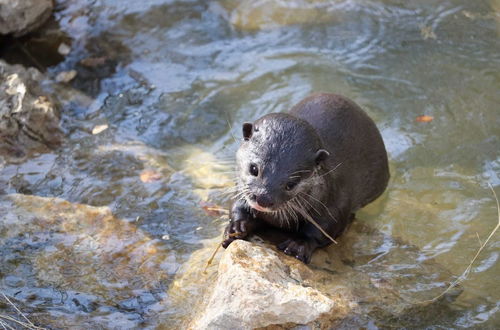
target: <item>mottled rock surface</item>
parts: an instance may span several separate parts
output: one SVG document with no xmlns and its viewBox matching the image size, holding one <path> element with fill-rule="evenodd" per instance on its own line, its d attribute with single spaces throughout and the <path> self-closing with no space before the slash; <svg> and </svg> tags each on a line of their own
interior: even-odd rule
<svg viewBox="0 0 500 330">
<path fill-rule="evenodd" d="M 8 249 L 9 241 L 21 236 L 31 235 L 38 238 L 39 249 L 30 256 L 36 279 L 39 285 L 47 285 L 62 289 L 67 288 L 99 297 L 101 303 L 109 303 L 114 304 L 118 301 L 136 296 L 139 290 L 147 290 L 158 286 L 160 282 L 166 279 L 176 270 L 174 254 L 164 248 L 160 241 L 151 238 L 133 224 L 115 217 L 107 207 L 97 207 L 69 202 L 58 198 L 52 198 L 15 194 L 6 197 L 10 202 L 10 208 L 0 211 L 0 233 L 0 249 Z"/>
<path fill-rule="evenodd" d="M 44 77 L 39 71 L 33 68 L 26 69 L 19 65 L 9 65 L 0 59 L 0 156 L 4 155 L 18 157 L 24 157 L 30 150 L 58 146 L 61 141 L 61 132 L 59 127 L 60 115 L 58 104 L 51 95 L 41 89 Z"/>
<path fill-rule="evenodd" d="M 444 301 L 456 298 L 462 289 L 455 289 L 443 299 L 435 302 L 428 301 L 439 295 L 453 277 L 448 271 L 430 259 L 424 262 L 422 267 L 417 266 L 416 259 L 423 256 L 418 249 L 383 234 L 361 223 L 355 222 L 346 234 L 339 239 L 339 244 L 316 252 L 310 265 L 306 265 L 276 250 L 268 244 L 259 242 L 234 241 L 225 252 L 220 252 L 218 266 L 209 266 L 207 274 L 203 273 L 204 266 L 218 241 L 206 242 L 206 247 L 194 253 L 189 261 L 184 264 L 170 288 L 169 293 L 174 307 L 191 310 L 192 321 L 182 325 L 194 329 L 250 329 L 254 328 L 287 329 L 300 325 L 306 325 L 313 329 L 358 327 L 368 323 L 381 327 L 396 327 L 421 318 L 436 316 L 448 308 Z M 372 253 L 386 244 L 398 246 L 389 253 L 378 255 Z"/>
<path fill-rule="evenodd" d="M 51 15 L 53 8 L 53 0 L 0 0 L 0 34 L 12 34 L 15 36 L 20 36 L 32 31 L 42 25 Z"/>
<path fill-rule="evenodd" d="M 219 274 L 206 308 L 190 326 L 195 329 L 230 329 L 243 328 L 250 329 L 263 327 L 276 324 L 307 324 L 319 320 L 322 316 L 333 315 L 338 319 L 343 319 L 351 308 L 344 304 L 350 300 L 335 300 L 312 287 L 304 285 L 304 281 L 313 276 L 312 271 L 302 265 L 298 264 L 293 268 L 288 264 L 280 259 L 279 253 L 245 241 L 236 241 L 222 258 L 219 265 Z"/>
</svg>

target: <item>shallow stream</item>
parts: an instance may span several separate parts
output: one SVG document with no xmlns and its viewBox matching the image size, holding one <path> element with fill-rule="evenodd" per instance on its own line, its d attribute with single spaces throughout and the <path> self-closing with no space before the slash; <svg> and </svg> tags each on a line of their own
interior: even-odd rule
<svg viewBox="0 0 500 330">
<path fill-rule="evenodd" d="M 400 1 L 396 0 L 272 1 L 58 0 L 52 28 L 63 32 L 49 37 L 68 43 L 72 51 L 66 57 L 38 53 L 33 40 L 22 39 L 24 53 L 31 52 L 30 58 L 15 55 L 15 49 L 2 55 L 10 61 L 39 66 L 52 78 L 62 71 L 76 69 L 77 77 L 68 84 L 79 97 L 64 107 L 62 124 L 67 139 L 57 151 L 37 155 L 22 164 L 6 163 L 0 170 L 0 216 L 8 220 L 0 223 L 0 290 L 16 301 L 28 315 L 55 328 L 100 326 L 106 328 L 155 327 L 159 320 L 173 328 L 182 321 L 184 310 L 169 302 L 168 287 L 179 268 L 201 244 L 201 240 L 217 237 L 225 220 L 206 212 L 206 205 L 229 206 L 229 198 L 219 192 L 231 184 L 231 161 L 237 146 L 241 123 L 270 112 L 285 111 L 313 91 L 342 93 L 360 104 L 374 119 L 382 132 L 390 158 L 392 177 L 386 195 L 357 214 L 357 219 L 421 249 L 420 259 L 395 261 L 394 266 L 420 263 L 432 257 L 458 277 L 499 220 L 489 182 L 500 195 L 500 5 L 499 1 L 432 0 Z M 498 232 L 483 252 L 463 286 L 464 291 L 439 319 L 424 319 L 405 327 L 499 328 L 500 324 L 500 239 Z M 113 215 L 106 228 L 96 229 L 92 224 L 97 211 L 89 211 L 88 222 L 51 225 L 42 224 L 12 209 L 35 207 L 12 203 L 12 194 L 57 197 L 72 203 L 109 207 Z M 372 253 L 379 256 L 389 252 L 394 246 L 389 244 Z M 27 223 L 17 229 L 8 219 L 26 219 Z M 150 267 L 144 278 L 137 277 L 137 268 Z M 114 253 L 93 249 L 94 240 Z M 416 120 L 423 115 L 433 117 L 428 123 Z M 108 125 L 102 132 L 92 131 L 101 125 Z M 43 216 L 54 221 L 46 209 Z M 0 302 L 0 311 L 9 307 Z"/>
</svg>

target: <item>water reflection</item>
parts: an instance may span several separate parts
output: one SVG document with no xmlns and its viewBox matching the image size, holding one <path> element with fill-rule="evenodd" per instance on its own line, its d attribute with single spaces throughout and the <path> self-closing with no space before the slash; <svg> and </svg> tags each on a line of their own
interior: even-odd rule
<svg viewBox="0 0 500 330">
<path fill-rule="evenodd" d="M 479 238 L 484 239 L 495 224 L 496 210 L 486 182 L 499 186 L 500 96 L 498 13 L 488 1 L 362 1 L 292 1 L 291 14 L 277 20 L 246 0 L 236 7 L 232 1 L 150 1 L 139 4 L 114 0 L 98 1 L 77 0 L 60 3 L 56 18 L 64 31 L 73 38 L 71 52 L 62 63 L 49 68 L 49 73 L 75 68 L 79 73 L 71 86 L 90 97 L 85 106 L 66 103 L 63 125 L 67 132 L 67 142 L 58 152 L 39 155 L 22 164 L 6 164 L 0 173 L 0 214 L 11 221 L 0 223 L 0 288 L 42 321 L 60 315 L 60 326 L 108 324 L 115 318 L 123 327 L 150 326 L 159 308 L 168 308 L 172 319 L 183 318 L 165 292 L 178 267 L 201 245 L 201 239 L 219 236 L 220 223 L 204 213 L 200 202 L 228 205 L 228 198 L 216 193 L 231 183 L 231 168 L 225 161 L 232 158 L 236 145 L 230 132 L 238 139 L 241 123 L 274 111 L 285 111 L 312 91 L 331 91 L 349 96 L 364 107 L 380 126 L 391 157 L 392 180 L 386 197 L 361 212 L 357 218 L 420 248 L 423 252 L 419 260 L 405 262 L 416 266 L 432 257 L 459 275 L 476 252 Z M 499 322 L 498 243 L 487 247 L 462 294 L 441 319 L 421 319 L 421 326 L 492 327 Z M 109 207 L 118 224 L 88 229 L 91 216 L 81 223 L 60 224 L 22 234 L 27 228 L 12 229 L 12 204 L 4 195 L 17 193 L 60 198 L 75 203 Z M 154 247 L 151 272 L 139 272 L 150 248 Z M 141 182 L 142 171 L 151 169 L 161 176 L 153 182 Z M 391 244 L 363 251 L 376 256 L 393 251 Z M 122 230 L 133 242 L 129 250 L 119 235 L 111 241 L 108 236 Z M 318 19 L 313 10 L 328 5 L 326 19 Z M 415 117 L 425 114 L 435 117 L 429 124 L 416 122 Z M 106 123 L 110 128 L 98 134 L 92 134 L 93 127 Z M 39 226 L 32 215 L 26 217 L 27 224 Z M 81 60 L 94 59 L 93 65 L 85 66 Z M 110 252 L 104 260 L 96 251 Z M 127 278 L 128 287 L 120 287 L 122 278 Z"/>
</svg>

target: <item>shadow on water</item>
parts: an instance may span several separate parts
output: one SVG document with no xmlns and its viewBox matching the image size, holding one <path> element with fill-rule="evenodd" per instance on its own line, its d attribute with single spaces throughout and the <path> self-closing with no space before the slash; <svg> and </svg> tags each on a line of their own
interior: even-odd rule
<svg viewBox="0 0 500 330">
<path fill-rule="evenodd" d="M 62 71 L 77 70 L 77 76 L 65 86 L 72 101 L 64 104 L 62 125 L 68 136 L 59 152 L 40 154 L 22 164 L 6 164 L 0 173 L 0 214 L 8 220 L 0 224 L 0 288 L 42 324 L 51 324 L 55 327 L 94 326 L 148 327 L 154 325 L 160 302 L 170 301 L 166 290 L 180 265 L 201 245 L 200 240 L 219 236 L 222 223 L 204 212 L 199 203 L 228 204 L 217 192 L 231 184 L 231 166 L 220 160 L 233 157 L 236 144 L 229 131 L 238 137 L 241 123 L 270 112 L 285 111 L 312 91 L 331 91 L 349 96 L 366 109 L 382 131 L 391 158 L 392 180 L 384 199 L 364 209 L 358 217 L 384 232 L 417 246 L 423 252 L 416 265 L 433 258 L 448 267 L 453 274 L 460 274 L 477 250 L 477 236 L 484 239 L 495 222 L 494 202 L 485 186 L 488 181 L 498 188 L 500 167 L 499 151 L 500 55 L 498 15 L 487 1 L 409 1 L 339 1 L 321 9 L 331 14 L 310 22 L 303 18 L 316 15 L 315 9 L 278 8 L 287 15 L 284 21 L 273 20 L 272 11 L 258 11 L 248 2 L 238 7 L 232 1 L 159 1 L 140 2 L 74 0 L 66 2 L 58 1 L 54 18 L 40 31 L 15 41 L 4 37 L 0 55 L 10 62 L 41 67 L 53 78 Z M 488 248 L 457 301 L 444 305 L 434 314 L 402 317 L 400 326 L 437 327 L 494 327 L 498 322 L 498 243 Z M 31 211 L 25 204 L 37 196 L 61 198 L 87 210 L 73 221 L 52 223 L 47 209 Z M 148 287 L 135 272 L 143 261 L 151 272 L 166 276 Z M 97 229 L 92 222 L 103 212 L 112 212 L 110 227 Z M 16 194 L 35 195 L 15 205 L 10 198 Z M 168 303 L 172 319 L 181 319 L 180 308 Z M 414 118 L 424 114 L 434 117 L 431 123 L 417 123 Z M 62 41 L 71 48 L 64 57 L 57 50 Z M 394 248 L 389 245 L 364 252 L 385 253 Z M 24 221 L 27 227 L 16 231 L 10 226 L 17 221 Z M 73 95 L 84 95 L 87 101 L 83 105 L 73 100 Z M 91 133 L 98 125 L 107 125 L 101 133 Z M 60 218 L 71 217 L 72 210 L 57 214 Z M 113 232 L 127 236 L 112 241 Z M 47 208 L 64 201 L 46 201 Z M 360 323 L 369 326 L 373 320 L 369 317 Z"/>
</svg>

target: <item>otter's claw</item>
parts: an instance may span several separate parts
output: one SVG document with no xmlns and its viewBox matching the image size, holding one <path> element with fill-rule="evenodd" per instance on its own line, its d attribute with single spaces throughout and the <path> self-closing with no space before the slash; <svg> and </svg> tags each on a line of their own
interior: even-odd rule
<svg viewBox="0 0 500 330">
<path fill-rule="evenodd" d="M 308 241 L 299 239 L 296 240 L 292 239 L 288 239 L 277 246 L 278 249 L 282 251 L 286 254 L 292 256 L 301 261 L 307 264 L 311 261 L 312 254 L 314 251 L 314 247 Z"/>
<path fill-rule="evenodd" d="M 243 239 L 248 236 L 249 232 L 247 230 L 248 225 L 248 221 L 242 220 L 238 221 L 231 221 L 227 226 L 224 233 L 224 240 L 221 245 L 225 248 L 227 248 L 231 242 L 237 239 Z"/>
</svg>

